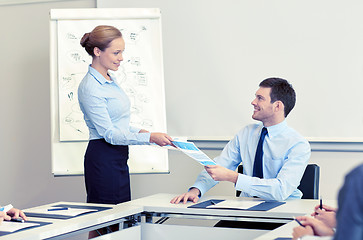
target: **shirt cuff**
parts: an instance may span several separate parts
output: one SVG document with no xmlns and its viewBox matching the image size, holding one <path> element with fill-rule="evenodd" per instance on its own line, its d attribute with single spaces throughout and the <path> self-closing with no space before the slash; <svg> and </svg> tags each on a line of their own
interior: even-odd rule
<svg viewBox="0 0 363 240">
<path fill-rule="evenodd" d="M 193 186 L 189 188 L 188 191 L 188 192 L 193 188 L 195 188 L 199 190 L 200 192 L 198 196 L 200 199 L 201 195 L 201 190 L 199 188 L 195 187 L 193 187 Z"/>
<path fill-rule="evenodd" d="M 189 191 L 193 188 L 197 188 L 200 192 L 199 196 L 197 197 L 200 197 L 204 195 L 207 190 L 206 190 L 200 185 L 195 185 L 191 186 L 188 190 Z"/>
<path fill-rule="evenodd" d="M 238 174 L 238 176 L 235 187 L 236 189 L 237 190 L 242 191 L 247 193 L 250 192 L 250 187 L 252 184 L 252 177 L 244 175 L 245 174 Z"/>
<path fill-rule="evenodd" d="M 129 126 L 130 132 L 137 133 L 141 130 L 141 128 L 137 128 L 137 127 L 130 126 L 130 128 Z"/>
<path fill-rule="evenodd" d="M 145 133 L 139 133 L 138 136 L 138 140 L 141 142 L 150 143 L 150 139 L 151 133 L 147 133 L 149 132 Z"/>
</svg>

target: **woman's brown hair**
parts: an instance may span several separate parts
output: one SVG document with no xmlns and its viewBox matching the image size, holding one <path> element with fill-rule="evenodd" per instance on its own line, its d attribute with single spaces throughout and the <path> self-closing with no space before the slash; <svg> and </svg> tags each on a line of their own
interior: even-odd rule
<svg viewBox="0 0 363 240">
<path fill-rule="evenodd" d="M 104 51 L 114 39 L 122 37 L 122 35 L 120 31 L 116 28 L 112 26 L 102 25 L 95 27 L 91 32 L 87 33 L 84 34 L 80 42 L 81 46 L 85 48 L 86 52 L 93 57 L 94 55 L 94 48 L 96 47 L 100 49 L 102 51 Z"/>
</svg>

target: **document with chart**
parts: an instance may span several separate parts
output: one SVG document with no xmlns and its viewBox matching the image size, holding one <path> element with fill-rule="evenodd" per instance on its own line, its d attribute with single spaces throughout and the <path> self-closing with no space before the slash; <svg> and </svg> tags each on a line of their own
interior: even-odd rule
<svg viewBox="0 0 363 240">
<path fill-rule="evenodd" d="M 195 160 L 201 164 L 205 166 L 208 165 L 216 165 L 216 163 L 211 159 L 203 152 L 198 148 L 197 148 L 193 142 L 181 141 L 173 141 L 172 143 L 180 150 L 187 155 Z"/>
</svg>

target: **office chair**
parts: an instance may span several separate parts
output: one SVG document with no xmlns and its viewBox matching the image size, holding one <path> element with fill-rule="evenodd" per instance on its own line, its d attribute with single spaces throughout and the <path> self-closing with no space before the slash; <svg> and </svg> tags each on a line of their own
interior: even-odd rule
<svg viewBox="0 0 363 240">
<path fill-rule="evenodd" d="M 298 187 L 298 188 L 303 194 L 302 199 L 318 199 L 319 197 L 319 187 L 320 171 L 320 167 L 316 164 L 308 164 L 306 168 L 303 176 Z"/>
<path fill-rule="evenodd" d="M 308 164 L 306 168 L 303 176 L 298 187 L 298 188 L 303 194 L 302 199 L 318 199 L 319 197 L 319 184 L 320 172 L 320 168 L 318 165 L 314 164 Z M 243 173 L 243 166 L 239 164 L 238 169 L 238 173 Z M 239 197 L 241 193 L 242 192 L 237 190 L 236 192 L 236 196 Z"/>
</svg>

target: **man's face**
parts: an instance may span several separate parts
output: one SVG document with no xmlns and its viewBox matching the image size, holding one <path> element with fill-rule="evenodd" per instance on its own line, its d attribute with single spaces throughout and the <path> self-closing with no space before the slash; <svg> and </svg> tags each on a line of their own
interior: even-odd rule
<svg viewBox="0 0 363 240">
<path fill-rule="evenodd" d="M 275 104 L 271 103 L 271 99 L 270 96 L 271 88 L 260 87 L 257 91 L 255 95 L 256 97 L 251 103 L 254 107 L 254 111 L 252 117 L 254 119 L 263 122 L 265 126 L 274 121 L 275 114 L 274 111 L 274 105 Z"/>
</svg>

